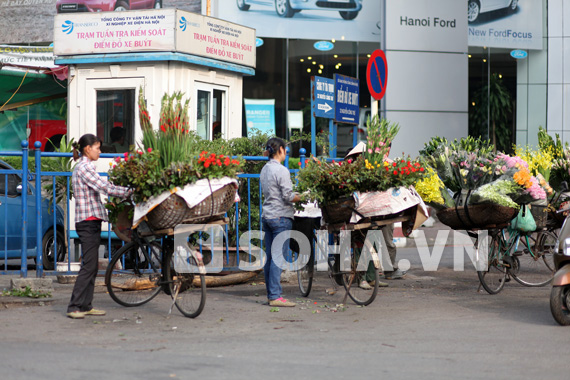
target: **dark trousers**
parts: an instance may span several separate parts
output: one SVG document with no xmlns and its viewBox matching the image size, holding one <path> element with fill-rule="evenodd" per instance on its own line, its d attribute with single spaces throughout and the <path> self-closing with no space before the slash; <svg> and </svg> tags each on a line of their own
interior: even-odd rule
<svg viewBox="0 0 570 380">
<path fill-rule="evenodd" d="M 83 221 L 76 224 L 76 230 L 81 244 L 82 252 L 82 264 L 75 283 L 68 307 L 67 312 L 80 311 L 88 311 L 92 309 L 92 303 L 94 292 L 95 281 L 98 270 L 98 253 L 101 240 L 101 220 L 94 221 Z"/>
</svg>

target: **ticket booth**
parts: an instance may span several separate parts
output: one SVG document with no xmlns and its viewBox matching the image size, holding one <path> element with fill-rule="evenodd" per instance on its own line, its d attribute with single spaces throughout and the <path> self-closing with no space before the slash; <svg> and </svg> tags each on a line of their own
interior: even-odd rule
<svg viewBox="0 0 570 380">
<path fill-rule="evenodd" d="M 244 75 L 253 75 L 256 61 L 254 29 L 198 14 L 172 8 L 140 11 L 60 14 L 55 17 L 54 38 L 54 52 L 57 64 L 68 65 L 68 136 L 76 140 L 85 133 L 95 134 L 103 140 L 103 151 L 120 153 L 141 142 L 142 134 L 139 123 L 138 104 L 139 91 L 142 89 L 153 127 L 158 128 L 163 94 L 184 93 L 184 99 L 190 99 L 190 125 L 204 139 L 242 137 L 242 79 Z M 99 168 L 104 169 L 107 160 L 101 160 Z"/>
</svg>

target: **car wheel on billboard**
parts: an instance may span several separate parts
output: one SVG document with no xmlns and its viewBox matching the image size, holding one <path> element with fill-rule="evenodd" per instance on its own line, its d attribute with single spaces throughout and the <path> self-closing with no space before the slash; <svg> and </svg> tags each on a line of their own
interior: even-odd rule
<svg viewBox="0 0 570 380">
<path fill-rule="evenodd" d="M 473 22 L 479 17 L 480 11 L 480 5 L 478 1 L 474 0 L 469 0 L 468 3 L 468 22 Z"/>
<path fill-rule="evenodd" d="M 511 12 L 512 12 L 516 11 L 518 4 L 518 0 L 512 0 L 510 6 L 510 8 L 509 8 Z"/>
<path fill-rule="evenodd" d="M 290 18 L 291 16 L 292 18 L 295 13 L 295 11 L 291 8 L 289 0 L 275 0 L 275 7 L 277 14 L 281 17 Z"/>
<path fill-rule="evenodd" d="M 339 12 L 341 16 L 344 20 L 352 20 L 356 18 L 359 12 L 357 11 L 339 11 Z"/>
<path fill-rule="evenodd" d="M 155 0 L 154 6 L 153 7 L 154 9 L 158 9 L 162 8 L 162 0 Z"/>
<path fill-rule="evenodd" d="M 248 11 L 250 9 L 250 5 L 245 3 L 245 0 L 236 0 L 238 9 L 242 11 Z"/>
<path fill-rule="evenodd" d="M 129 10 L 129 6 L 126 2 L 122 1 L 118 1 L 115 6 L 114 11 L 125 11 Z"/>
</svg>

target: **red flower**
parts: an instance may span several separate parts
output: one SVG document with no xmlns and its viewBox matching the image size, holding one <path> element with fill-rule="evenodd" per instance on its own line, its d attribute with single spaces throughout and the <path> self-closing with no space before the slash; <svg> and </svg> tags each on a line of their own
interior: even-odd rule
<svg viewBox="0 0 570 380">
<path fill-rule="evenodd" d="M 225 166 L 229 166 L 230 165 L 230 161 L 229 157 L 226 157 L 224 162 Z"/>
<path fill-rule="evenodd" d="M 424 168 L 420 168 L 420 170 L 419 168 L 420 172 L 424 172 Z"/>
<path fill-rule="evenodd" d="M 148 148 L 147 150 L 149 153 L 152 152 L 152 148 Z"/>
<path fill-rule="evenodd" d="M 161 125 L 160 127 L 162 131 L 162 132 L 166 133 L 166 127 L 165 129 L 164 125 Z"/>
<path fill-rule="evenodd" d="M 220 159 L 216 159 L 216 163 L 218 166 L 222 166 L 221 160 Z"/>
<path fill-rule="evenodd" d="M 394 170 L 393 174 L 396 175 L 398 175 L 398 171 L 396 170 Z"/>
<path fill-rule="evenodd" d="M 303 164 L 300 162 L 297 164 L 300 166 Z"/>
<path fill-rule="evenodd" d="M 393 162 L 393 167 L 396 167 L 397 165 L 397 163 L 395 162 Z"/>
<path fill-rule="evenodd" d="M 210 166 L 210 161 L 207 161 L 204 163 L 204 167 L 207 168 Z"/>
</svg>

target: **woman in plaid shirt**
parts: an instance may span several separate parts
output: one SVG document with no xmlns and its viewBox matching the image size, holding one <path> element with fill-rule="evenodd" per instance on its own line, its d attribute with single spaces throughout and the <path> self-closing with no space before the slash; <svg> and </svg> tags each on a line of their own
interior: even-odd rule
<svg viewBox="0 0 570 380">
<path fill-rule="evenodd" d="M 107 212 L 101 201 L 101 194 L 118 197 L 128 197 L 133 191 L 125 187 L 116 186 L 105 180 L 97 173 L 93 161 L 97 161 L 100 155 L 101 140 L 93 134 L 84 134 L 77 143 L 73 144 L 74 150 L 73 154 L 76 161 L 80 158 L 79 163 L 75 166 L 72 177 L 76 210 L 76 229 L 82 248 L 82 264 L 71 297 L 67 310 L 67 316 L 74 319 L 80 319 L 87 315 L 105 315 L 105 311 L 92 308 L 91 304 L 93 299 L 95 279 L 98 271 L 98 252 L 100 243 L 101 225 L 102 221 L 107 221 Z"/>
</svg>

